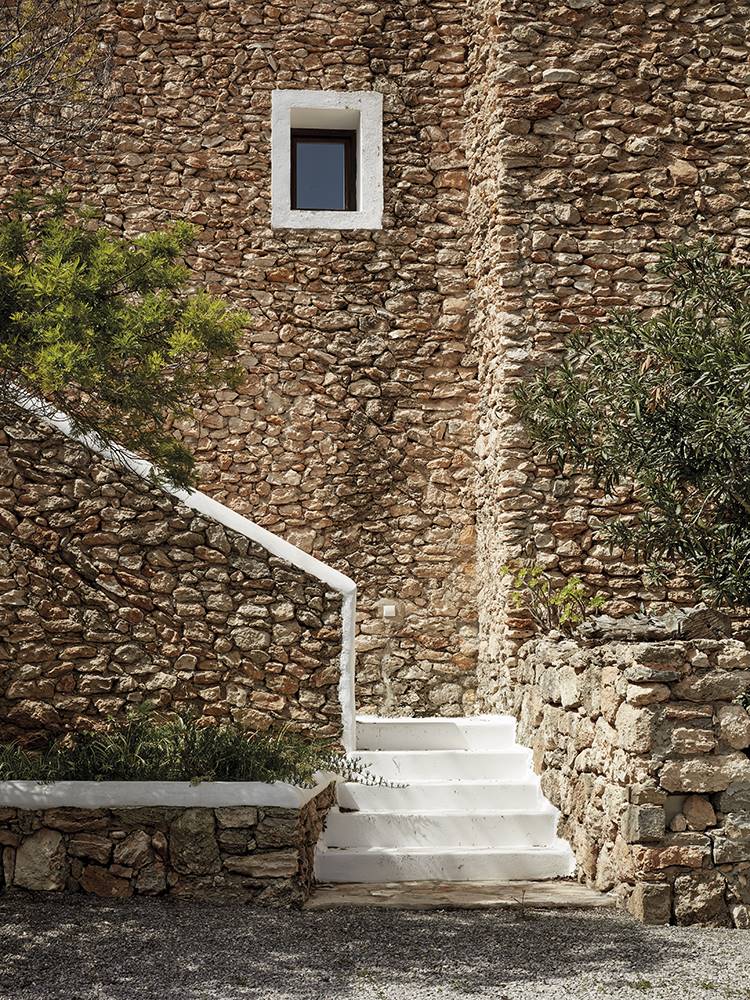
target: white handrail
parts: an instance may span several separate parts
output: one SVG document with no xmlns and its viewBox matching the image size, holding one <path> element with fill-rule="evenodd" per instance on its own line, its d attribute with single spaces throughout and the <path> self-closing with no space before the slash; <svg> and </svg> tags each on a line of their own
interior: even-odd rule
<svg viewBox="0 0 750 1000">
<path fill-rule="evenodd" d="M 354 750 L 356 746 L 356 731 L 354 682 L 355 670 L 355 626 L 357 586 L 353 580 L 290 543 L 210 497 L 196 490 L 181 488 L 167 482 L 158 468 L 121 446 L 107 444 L 94 434 L 82 434 L 75 431 L 71 419 L 45 401 L 18 389 L 16 401 L 21 407 L 40 418 L 50 426 L 116 465 L 135 474 L 173 496 L 186 506 L 255 542 L 274 555 L 290 563 L 342 595 L 342 635 L 340 661 L 339 697 L 342 715 L 343 741 L 346 751 Z"/>
</svg>

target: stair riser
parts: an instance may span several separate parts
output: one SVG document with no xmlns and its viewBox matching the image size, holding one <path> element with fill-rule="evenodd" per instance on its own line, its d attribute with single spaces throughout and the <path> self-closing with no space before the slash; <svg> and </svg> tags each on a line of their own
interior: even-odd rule
<svg viewBox="0 0 750 1000">
<path fill-rule="evenodd" d="M 380 753 L 367 751 L 354 754 L 373 776 L 394 782 L 403 782 L 439 779 L 445 781 L 476 780 L 521 780 L 529 774 L 530 752 L 521 748 L 512 750 L 495 752 L 434 751 L 429 753 L 391 752 Z"/>
<path fill-rule="evenodd" d="M 315 875 L 320 882 L 363 882 L 370 883 L 437 880 L 444 881 L 478 881 L 531 880 L 567 877 L 573 873 L 572 857 L 568 848 L 556 848 L 536 854 L 511 853 L 504 857 L 490 854 L 412 855 L 402 853 L 396 854 L 348 855 L 344 852 L 321 852 L 316 856 Z"/>
<path fill-rule="evenodd" d="M 421 815 L 334 813 L 329 814 L 322 844 L 336 848 L 399 848 L 419 846 L 448 846 L 501 848 L 508 847 L 547 847 L 555 841 L 557 817 L 550 811 L 536 814 L 530 813 L 500 816 L 464 815 L 435 816 Z"/>
<path fill-rule="evenodd" d="M 515 727 L 511 720 L 501 720 L 496 723 L 467 724 L 463 726 L 449 720 L 442 722 L 421 723 L 417 721 L 410 722 L 368 723 L 358 722 L 357 727 L 357 749 L 362 750 L 491 750 L 512 749 L 515 741 Z"/>
<path fill-rule="evenodd" d="M 393 788 L 361 785 L 354 783 L 338 784 L 338 804 L 345 809 L 355 809 L 375 812 L 442 810 L 457 810 L 476 811 L 483 810 L 532 809 L 540 804 L 541 798 L 537 783 L 507 784 L 464 784 L 460 783 L 432 784 L 411 784 L 404 787 Z"/>
</svg>

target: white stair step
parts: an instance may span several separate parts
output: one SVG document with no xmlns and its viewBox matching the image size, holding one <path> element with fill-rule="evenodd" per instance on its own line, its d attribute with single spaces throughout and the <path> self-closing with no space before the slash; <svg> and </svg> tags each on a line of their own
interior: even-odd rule
<svg viewBox="0 0 750 1000">
<path fill-rule="evenodd" d="M 542 802 L 538 781 L 534 776 L 516 781 L 463 780 L 459 782 L 438 780 L 413 782 L 401 787 L 371 786 L 350 782 L 339 784 L 337 791 L 339 804 L 342 809 L 359 810 L 373 812 L 441 810 L 493 810 L 535 808 Z"/>
<path fill-rule="evenodd" d="M 362 750 L 495 750 L 513 748 L 515 741 L 515 720 L 508 716 L 481 716 L 453 719 L 441 717 L 425 718 L 387 718 L 360 716 L 357 720 L 357 747 Z"/>
<path fill-rule="evenodd" d="M 444 780 L 493 780 L 520 779 L 529 774 L 531 752 L 525 748 L 515 747 L 510 749 L 495 751 L 430 750 L 426 751 L 358 751 L 354 754 L 372 775 L 393 782 L 406 782 L 440 778 Z"/>
<path fill-rule="evenodd" d="M 316 854 L 315 875 L 319 882 L 353 882 L 458 881 L 534 880 L 567 877 L 573 873 L 574 863 L 570 848 L 565 842 L 557 840 L 551 847 L 537 848 L 482 848 L 468 849 L 460 847 L 437 849 L 433 847 L 379 848 L 345 849 L 319 848 Z"/>
<path fill-rule="evenodd" d="M 334 848 L 353 848 L 376 847 L 384 848 L 432 846 L 438 852 L 441 846 L 459 845 L 463 848 L 472 847 L 547 847 L 555 841 L 558 813 L 548 806 L 546 809 L 472 813 L 462 812 L 342 812 L 335 810 L 328 814 L 322 845 Z"/>
</svg>

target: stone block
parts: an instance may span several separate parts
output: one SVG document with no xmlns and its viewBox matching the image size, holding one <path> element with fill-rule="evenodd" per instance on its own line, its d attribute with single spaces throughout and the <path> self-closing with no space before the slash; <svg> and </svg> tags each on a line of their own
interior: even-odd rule
<svg viewBox="0 0 750 1000">
<path fill-rule="evenodd" d="M 133 895 L 133 890 L 128 880 L 113 874 L 105 868 L 93 865 L 88 865 L 84 869 L 79 882 L 84 891 L 103 898 L 127 898 Z"/>
<path fill-rule="evenodd" d="M 717 742 L 712 729 L 706 726 L 677 726 L 671 732 L 671 749 L 678 754 L 691 755 L 709 753 L 716 748 Z"/>
<path fill-rule="evenodd" d="M 116 846 L 114 853 L 114 862 L 120 865 L 138 869 L 150 862 L 153 858 L 151 837 L 145 831 L 132 831 L 127 837 Z"/>
<path fill-rule="evenodd" d="M 219 850 L 215 835 L 215 826 L 213 810 L 201 808 L 191 808 L 183 811 L 172 823 L 170 833 L 170 856 L 171 864 L 177 872 L 190 875 L 203 875 L 218 872 L 221 867 Z"/>
<path fill-rule="evenodd" d="M 631 805 L 626 808 L 622 825 L 624 839 L 629 843 L 637 843 L 658 842 L 662 840 L 666 831 L 666 823 L 664 806 L 658 805 Z"/>
<path fill-rule="evenodd" d="M 108 815 L 106 810 L 100 809 L 71 808 L 47 809 L 43 814 L 43 821 L 45 826 L 65 832 L 87 832 L 103 829 L 108 825 Z"/>
<path fill-rule="evenodd" d="M 69 839 L 67 849 L 69 854 L 76 857 L 89 858 L 105 865 L 109 862 L 113 845 L 109 838 L 103 835 L 80 832 Z"/>
<path fill-rule="evenodd" d="M 258 811 L 256 807 L 248 806 L 240 807 L 223 807 L 215 809 L 215 813 L 218 824 L 222 827 L 230 827 L 239 828 L 254 827 L 258 821 Z"/>
<path fill-rule="evenodd" d="M 167 887 L 166 876 L 166 869 L 163 863 L 159 861 L 155 861 L 154 863 L 145 865 L 137 874 L 135 882 L 135 888 L 137 893 L 145 895 L 157 895 L 165 891 Z"/>
<path fill-rule="evenodd" d="M 725 755 L 715 755 L 667 761 L 662 768 L 660 775 L 661 784 L 668 792 L 716 792 L 725 790 L 734 782 L 745 778 L 750 782 L 750 760 L 743 753 Z"/>
<path fill-rule="evenodd" d="M 297 873 L 299 866 L 299 856 L 297 850 L 286 850 L 252 854 L 244 857 L 231 857 L 224 860 L 223 866 L 225 870 L 258 878 L 269 877 L 291 877 Z"/>
<path fill-rule="evenodd" d="M 709 800 L 701 796 L 691 795 L 686 798 L 683 804 L 682 812 L 685 818 L 688 828 L 694 831 L 703 831 L 709 827 L 713 826 L 717 823 L 715 812 Z"/>
<path fill-rule="evenodd" d="M 744 749 L 750 746 L 750 713 L 740 705 L 724 705 L 719 708 L 718 715 L 720 734 L 722 740 L 731 747 L 735 749 Z"/>
<path fill-rule="evenodd" d="M 623 703 L 618 710 L 615 721 L 619 746 L 626 750 L 638 753 L 648 752 L 653 747 L 657 717 L 655 711 L 652 707 L 636 707 L 627 703 Z"/>
<path fill-rule="evenodd" d="M 717 865 L 750 861 L 750 813 L 733 813 L 725 816 L 723 827 L 714 833 L 714 860 Z"/>
<path fill-rule="evenodd" d="M 745 811 L 750 813 L 750 777 L 748 780 L 733 782 L 719 797 L 719 811 L 723 813 L 741 812 Z"/>
<path fill-rule="evenodd" d="M 660 925 L 669 924 L 671 919 L 671 903 L 672 891 L 669 883 L 647 882 L 638 882 L 628 901 L 628 910 L 636 919 L 645 924 L 652 925 Z"/>
<path fill-rule="evenodd" d="M 283 847 L 290 846 L 297 847 L 301 838 L 299 814 L 299 810 L 276 807 L 263 809 L 261 818 L 256 830 L 256 839 L 259 848 Z"/>
<path fill-rule="evenodd" d="M 726 883 L 721 873 L 714 871 L 697 871 L 678 876 L 674 883 L 674 910 L 676 922 L 682 925 L 693 925 L 721 927 L 730 926 L 730 914 L 725 897 Z"/>
<path fill-rule="evenodd" d="M 57 831 L 44 828 L 24 838 L 16 852 L 13 885 L 22 888 L 49 891 L 61 891 L 65 886 L 67 867 L 65 849 L 62 835 Z"/>
<path fill-rule="evenodd" d="M 734 701 L 737 697 L 750 689 L 750 671 L 743 670 L 728 671 L 714 670 L 697 677 L 689 677 L 678 683 L 673 688 L 673 693 L 676 698 L 700 702 Z"/>
<path fill-rule="evenodd" d="M 708 837 L 697 833 L 668 833 L 660 844 L 652 846 L 642 845 L 632 845 L 633 869 L 636 876 L 648 880 L 649 876 L 672 868 L 702 869 L 711 858 L 711 845 Z"/>
</svg>

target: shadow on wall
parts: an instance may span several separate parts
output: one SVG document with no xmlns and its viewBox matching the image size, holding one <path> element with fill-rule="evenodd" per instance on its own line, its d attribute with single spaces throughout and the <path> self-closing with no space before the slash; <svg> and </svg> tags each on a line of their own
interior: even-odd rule
<svg viewBox="0 0 750 1000">
<path fill-rule="evenodd" d="M 436 986 L 441 997 L 482 996 L 498 999 L 517 984 L 547 997 L 562 996 L 567 984 L 590 985 L 593 994 L 646 981 L 669 982 L 675 969 L 685 972 L 695 955 L 695 941 L 675 939 L 686 931 L 647 930 L 620 916 L 595 917 L 581 912 L 555 914 L 530 911 L 524 920 L 517 912 L 417 912 L 342 910 L 317 913 L 169 904 L 158 900 L 124 905 L 74 898 L 31 901 L 17 898 L 0 904 L 0 952 L 4 958 L 0 997 L 19 999 L 44 996 L 46 1000 L 69 1000 L 72 996 L 100 997 L 104 1000 L 138 1000 L 157 996 L 165 1000 L 241 1000 L 273 998 L 292 1000 L 351 1000 L 431 997 Z"/>
</svg>

